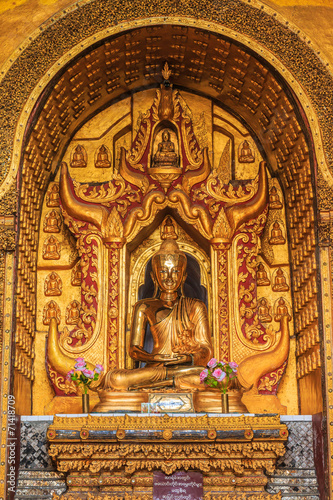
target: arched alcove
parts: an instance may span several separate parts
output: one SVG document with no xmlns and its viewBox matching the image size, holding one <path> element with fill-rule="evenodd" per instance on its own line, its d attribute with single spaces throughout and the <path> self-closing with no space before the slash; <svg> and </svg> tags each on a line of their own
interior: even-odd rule
<svg viewBox="0 0 333 500">
<path fill-rule="evenodd" d="M 132 30 L 127 26 L 123 33 L 94 42 L 84 47 L 84 52 L 68 60 L 39 98 L 26 129 L 20 188 L 21 198 L 18 268 L 17 340 L 15 381 L 17 394 L 30 391 L 29 379 L 33 379 L 32 350 L 29 346 L 33 337 L 35 314 L 34 291 L 36 286 L 34 260 L 36 253 L 35 233 L 38 226 L 41 203 L 50 179 L 53 179 L 68 143 L 84 122 L 96 115 L 99 111 L 127 95 L 132 96 L 143 87 L 153 89 L 159 85 L 161 65 L 167 60 L 175 68 L 174 85 L 183 90 L 202 96 L 208 96 L 249 126 L 270 166 L 272 175 L 277 177 L 286 200 L 291 246 L 290 250 L 294 266 L 292 279 L 296 317 L 295 325 L 300 337 L 304 337 L 310 322 L 311 329 L 316 323 L 319 312 L 316 307 L 316 277 L 312 286 L 312 299 L 306 299 L 304 290 L 313 280 L 317 264 L 314 258 L 316 205 L 313 188 L 315 160 L 315 153 L 306 115 L 291 87 L 265 59 L 238 41 L 209 29 L 203 21 L 200 28 L 178 23 L 148 23 Z M 317 370 L 314 381 L 314 371 L 300 366 L 300 388 L 305 397 L 305 376 L 317 387 L 320 382 Z M 320 408 L 320 402 L 304 402 L 303 412 L 309 412 L 310 408 Z M 26 404 L 22 402 L 22 413 L 29 412 L 30 403 L 27 397 Z M 317 332 L 313 332 L 315 340 L 313 347 L 319 346 Z M 300 354 L 300 361 L 306 358 L 307 350 Z M 308 277 L 307 269 L 313 270 Z M 136 57 L 133 52 L 141 50 Z M 299 84 L 295 78 L 295 89 Z M 29 199 L 26 193 L 33 193 Z"/>
</svg>

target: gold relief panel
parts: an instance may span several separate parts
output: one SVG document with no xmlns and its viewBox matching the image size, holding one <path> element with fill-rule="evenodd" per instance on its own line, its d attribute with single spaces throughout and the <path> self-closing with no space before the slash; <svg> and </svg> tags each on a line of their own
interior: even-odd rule
<svg viewBox="0 0 333 500">
<path fill-rule="evenodd" d="M 282 316 L 287 316 L 290 321 L 291 317 L 291 307 L 289 303 L 285 298 L 281 297 L 277 299 L 274 305 L 274 320 L 278 322 L 279 321 L 280 321 Z"/>
<path fill-rule="evenodd" d="M 44 292 L 45 296 L 60 296 L 62 293 L 62 283 L 61 279 L 57 273 L 55 272 L 51 272 L 46 278 L 44 284 Z"/>
<path fill-rule="evenodd" d="M 55 301 L 52 300 L 46 304 L 45 305 L 43 309 L 43 325 L 49 325 L 50 323 L 51 318 L 56 318 L 58 326 L 60 324 L 61 318 L 61 313 L 60 309 L 58 305 Z"/>
<path fill-rule="evenodd" d="M 46 206 L 49 207 L 59 207 L 59 184 L 57 183 L 51 183 L 49 187 L 46 197 Z"/>
<path fill-rule="evenodd" d="M 269 244 L 272 245 L 283 245 L 287 242 L 283 234 L 283 231 L 281 227 L 281 223 L 277 221 L 275 221 L 270 228 L 270 233 Z"/>
<path fill-rule="evenodd" d="M 78 301 L 74 300 L 67 306 L 66 311 L 66 324 L 69 325 L 75 325 L 78 323 L 80 316 L 80 304 Z"/>
<path fill-rule="evenodd" d="M 264 297 L 262 297 L 262 298 L 258 300 L 258 317 L 260 322 L 265 323 L 271 323 L 272 321 L 272 308 L 269 301 Z"/>
<path fill-rule="evenodd" d="M 281 201 L 282 197 L 282 195 L 275 185 L 273 185 L 270 190 L 269 197 L 269 208 L 272 209 L 278 209 L 278 210 L 283 208 L 283 205 Z"/>
<path fill-rule="evenodd" d="M 103 144 L 99 148 L 96 152 L 95 155 L 95 168 L 110 168 L 111 166 L 111 154 L 109 148 Z"/>
<path fill-rule="evenodd" d="M 254 149 L 252 145 L 252 141 L 246 140 L 240 144 L 240 145 L 238 149 L 238 162 L 241 163 L 253 163 L 255 160 L 255 156 Z"/>
<path fill-rule="evenodd" d="M 43 231 L 47 233 L 58 233 L 60 232 L 61 222 L 61 217 L 59 213 L 55 210 L 51 210 L 45 215 L 43 227 Z"/>
<path fill-rule="evenodd" d="M 275 292 L 284 292 L 289 291 L 290 288 L 287 281 L 286 272 L 280 267 L 272 273 L 272 290 Z"/>
<path fill-rule="evenodd" d="M 82 183 L 89 182 L 107 182 L 113 179 L 118 170 L 120 155 L 120 146 L 130 148 L 132 139 L 131 104 L 131 98 L 126 98 L 99 113 L 82 126 L 72 139 L 66 151 L 63 160 L 69 165 L 71 177 L 76 180 Z M 86 167 L 82 168 L 72 167 L 73 153 L 78 145 L 84 146 L 86 156 Z"/>
<path fill-rule="evenodd" d="M 257 286 L 269 286 L 271 283 L 269 276 L 269 272 L 265 265 L 260 261 L 258 264 L 257 268 L 256 277 Z"/>
<path fill-rule="evenodd" d="M 61 247 L 60 243 L 56 237 L 52 235 L 46 239 L 44 241 L 42 253 L 44 261 L 45 260 L 59 260 L 60 258 L 60 253 Z"/>
<path fill-rule="evenodd" d="M 71 158 L 70 165 L 73 168 L 86 168 L 87 166 L 87 153 L 84 146 L 80 144 L 79 144 L 72 150 L 71 154 Z"/>
</svg>

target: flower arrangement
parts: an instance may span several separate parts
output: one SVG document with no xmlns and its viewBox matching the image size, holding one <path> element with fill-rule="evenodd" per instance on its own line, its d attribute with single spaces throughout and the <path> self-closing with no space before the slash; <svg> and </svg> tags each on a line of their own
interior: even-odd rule
<svg viewBox="0 0 333 500">
<path fill-rule="evenodd" d="M 210 387 L 218 389 L 225 394 L 226 394 L 228 388 L 229 382 L 237 377 L 237 372 L 238 364 L 234 362 L 228 362 L 218 361 L 213 357 L 208 363 L 206 368 L 200 373 L 200 382 L 205 384 Z"/>
<path fill-rule="evenodd" d="M 90 387 L 90 386 L 93 381 L 97 381 L 100 375 L 104 370 L 103 366 L 97 363 L 93 370 L 88 369 L 86 361 L 81 357 L 75 359 L 76 363 L 73 369 L 68 372 L 66 376 L 67 379 L 76 382 L 79 386 L 82 385 L 84 393 L 85 395 Z"/>
</svg>

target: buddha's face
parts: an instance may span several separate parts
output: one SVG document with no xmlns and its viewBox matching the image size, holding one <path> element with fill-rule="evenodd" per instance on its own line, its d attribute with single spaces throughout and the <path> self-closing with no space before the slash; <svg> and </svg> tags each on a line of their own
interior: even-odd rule
<svg viewBox="0 0 333 500">
<path fill-rule="evenodd" d="M 170 135 L 169 131 L 165 130 L 164 132 L 163 130 L 162 137 L 163 142 L 169 142 L 170 140 Z"/>
<path fill-rule="evenodd" d="M 168 255 L 160 255 L 155 258 L 153 262 L 153 273 L 157 281 L 159 287 L 162 292 L 172 293 L 176 291 L 180 288 L 185 274 L 186 264 L 184 257 L 173 254 Z"/>
</svg>

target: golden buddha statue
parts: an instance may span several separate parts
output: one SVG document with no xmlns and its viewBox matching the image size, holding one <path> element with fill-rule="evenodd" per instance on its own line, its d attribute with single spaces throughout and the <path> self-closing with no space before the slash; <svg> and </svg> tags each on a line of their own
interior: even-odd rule
<svg viewBox="0 0 333 500">
<path fill-rule="evenodd" d="M 99 149 L 98 153 L 97 154 L 97 158 L 95 163 L 95 167 L 98 168 L 107 168 L 111 167 L 111 164 L 108 157 L 108 152 L 105 146 L 103 144 Z"/>
<path fill-rule="evenodd" d="M 258 265 L 257 274 L 257 286 L 265 286 L 270 285 L 270 281 L 268 278 L 267 273 L 264 266 L 262 262 L 261 261 Z"/>
<path fill-rule="evenodd" d="M 275 276 L 274 283 L 272 287 L 272 290 L 275 291 L 288 291 L 289 289 L 289 287 L 286 281 L 285 275 L 284 274 L 281 268 L 278 268 L 278 269 Z"/>
<path fill-rule="evenodd" d="M 280 200 L 280 198 L 277 190 L 275 186 L 273 186 L 270 191 L 269 196 L 269 208 L 274 209 L 281 209 L 283 206 Z"/>
<path fill-rule="evenodd" d="M 43 313 L 43 324 L 45 325 L 49 325 L 52 318 L 55 318 L 57 324 L 61 323 L 60 322 L 60 311 L 59 307 L 56 303 L 55 301 L 51 300 L 49 303 L 44 306 Z"/>
<path fill-rule="evenodd" d="M 61 295 L 62 291 L 62 285 L 60 277 L 55 272 L 51 272 L 45 279 L 44 292 L 46 296 L 57 296 Z"/>
<path fill-rule="evenodd" d="M 173 143 L 170 138 L 170 131 L 167 129 L 162 131 L 162 142 L 158 144 L 158 149 L 154 157 L 153 166 L 155 168 L 179 168 L 179 160 L 177 155 L 175 151 L 175 147 Z"/>
<path fill-rule="evenodd" d="M 161 239 L 164 240 L 168 239 L 172 239 L 176 240 L 178 237 L 175 231 L 175 227 L 173 223 L 172 218 L 168 216 L 165 221 L 164 225 L 161 229 Z"/>
<path fill-rule="evenodd" d="M 66 324 L 70 325 L 74 325 L 77 324 L 80 317 L 80 309 L 79 307 L 80 305 L 78 301 L 74 300 L 69 305 L 66 310 Z"/>
<path fill-rule="evenodd" d="M 268 302 L 266 298 L 262 298 L 259 300 L 258 309 L 258 316 L 260 321 L 264 323 L 272 322 L 272 318 L 270 314 L 270 308 L 268 304 Z"/>
<path fill-rule="evenodd" d="M 78 144 L 74 151 L 71 163 L 71 167 L 76 168 L 84 168 L 88 165 L 87 164 L 85 157 L 85 151 L 83 146 L 79 145 Z"/>
<path fill-rule="evenodd" d="M 277 305 L 275 317 L 274 316 L 275 321 L 281 321 L 282 316 L 283 317 L 287 317 L 289 321 L 291 318 L 288 308 L 284 299 L 282 298 L 280 298 Z"/>
<path fill-rule="evenodd" d="M 284 237 L 283 238 L 282 230 L 281 230 L 279 222 L 275 221 L 273 224 L 273 227 L 271 232 L 271 236 L 269 240 L 269 243 L 272 245 L 278 245 L 285 244 L 286 241 Z"/>
<path fill-rule="evenodd" d="M 51 210 L 45 217 L 43 230 L 44 232 L 53 233 L 59 233 L 60 231 L 60 217 L 56 210 Z"/>
<path fill-rule="evenodd" d="M 49 207 L 58 207 L 59 205 L 59 188 L 58 184 L 53 184 L 47 195 L 47 201 L 46 206 Z"/>
<path fill-rule="evenodd" d="M 238 159 L 240 163 L 253 163 L 255 160 L 254 156 L 248 141 L 245 140 L 242 144 L 240 152 L 239 159 Z"/>
<path fill-rule="evenodd" d="M 43 249 L 43 259 L 46 260 L 59 260 L 60 258 L 60 244 L 56 238 L 55 236 L 51 236 L 44 242 Z"/>
<path fill-rule="evenodd" d="M 159 251 L 152 257 L 152 276 L 155 286 L 155 290 L 160 289 L 160 296 L 141 300 L 135 304 L 132 320 L 129 354 L 133 360 L 146 363 L 145 367 L 133 369 L 115 369 L 108 372 L 101 383 L 100 390 L 108 391 L 113 390 L 122 391 L 146 388 L 173 387 L 180 390 L 203 390 L 204 386 L 200 382 L 199 374 L 212 356 L 212 347 L 206 306 L 199 300 L 178 295 L 178 290 L 182 288 L 186 275 L 186 257 L 173 239 L 163 241 Z M 153 339 L 153 347 L 152 352 L 147 352 L 144 348 L 147 322 L 149 324 Z M 103 403 L 103 393 L 100 397 Z"/>
</svg>

